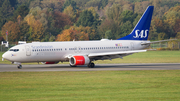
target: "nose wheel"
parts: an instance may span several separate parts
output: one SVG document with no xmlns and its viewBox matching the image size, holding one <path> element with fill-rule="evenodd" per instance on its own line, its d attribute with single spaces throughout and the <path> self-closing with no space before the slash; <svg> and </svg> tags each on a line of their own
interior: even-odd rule
<svg viewBox="0 0 180 101">
<path fill-rule="evenodd" d="M 17 67 L 18 69 L 22 69 L 22 65 L 18 65 Z"/>
</svg>

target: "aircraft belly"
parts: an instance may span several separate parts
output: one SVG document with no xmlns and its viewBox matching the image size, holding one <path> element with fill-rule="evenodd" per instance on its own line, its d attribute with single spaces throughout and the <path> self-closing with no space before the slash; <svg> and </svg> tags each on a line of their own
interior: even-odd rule
<svg viewBox="0 0 180 101">
<path fill-rule="evenodd" d="M 61 53 L 57 52 L 43 52 L 45 53 L 41 52 L 43 53 L 35 53 L 33 57 L 35 59 L 32 59 L 40 62 L 54 61 L 59 61 L 63 58 L 62 57 Z"/>
</svg>

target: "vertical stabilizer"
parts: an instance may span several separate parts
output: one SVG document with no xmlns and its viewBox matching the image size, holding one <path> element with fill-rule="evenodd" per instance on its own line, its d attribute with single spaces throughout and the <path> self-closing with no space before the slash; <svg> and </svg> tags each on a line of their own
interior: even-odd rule
<svg viewBox="0 0 180 101">
<path fill-rule="evenodd" d="M 133 30 L 130 34 L 122 38 L 118 39 L 119 40 L 146 40 L 148 39 L 149 31 L 150 26 L 153 13 L 154 7 L 155 6 L 149 6 L 146 10 L 137 24 Z"/>
</svg>

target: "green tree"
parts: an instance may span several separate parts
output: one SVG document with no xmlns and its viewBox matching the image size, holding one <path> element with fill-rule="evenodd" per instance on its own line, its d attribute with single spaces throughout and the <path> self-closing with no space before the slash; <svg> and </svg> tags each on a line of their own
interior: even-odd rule
<svg viewBox="0 0 180 101">
<path fill-rule="evenodd" d="M 109 39 L 113 39 L 113 38 L 111 30 L 109 30 L 105 32 L 105 38 Z"/>
<path fill-rule="evenodd" d="M 132 24 L 134 21 L 134 19 L 139 15 L 136 13 L 131 12 L 133 11 L 123 11 L 121 14 L 120 18 L 125 24 L 126 21 L 130 21 Z"/>
<path fill-rule="evenodd" d="M 50 42 L 55 41 L 55 36 L 51 35 L 49 39 Z"/>
<path fill-rule="evenodd" d="M 164 33 L 159 33 L 158 36 L 158 40 L 164 40 L 166 36 L 166 34 Z"/>
<path fill-rule="evenodd" d="M 13 14 L 13 10 L 9 1 L 10 0 L 5 0 L 2 5 L 2 7 L 0 7 L 0 19 L 1 17 L 0 22 L 0 28 L 8 21 Z"/>
<path fill-rule="evenodd" d="M 0 0 L 0 8 L 2 5 L 4 0 Z"/>
<path fill-rule="evenodd" d="M 94 17 L 91 11 L 85 10 L 80 14 L 80 16 L 76 24 L 78 26 L 82 25 L 83 26 L 85 27 L 88 26 L 95 28 L 100 24 L 100 21 L 94 18 Z"/>
<path fill-rule="evenodd" d="M 113 21 L 118 23 L 118 26 L 120 24 L 119 19 L 120 16 L 122 11 L 124 10 L 122 9 L 121 5 L 116 4 L 112 4 L 114 5 L 107 10 L 107 15 L 108 19 L 112 19 Z"/>
<path fill-rule="evenodd" d="M 86 3 L 85 7 L 97 7 L 98 9 L 102 9 L 108 4 L 108 0 L 90 0 L 90 1 Z"/>
<path fill-rule="evenodd" d="M 9 0 L 12 7 L 15 7 L 17 4 L 17 0 Z"/>
<path fill-rule="evenodd" d="M 30 40 L 26 40 L 30 37 L 29 32 L 29 27 L 30 27 L 27 23 L 26 21 L 22 21 L 20 25 L 19 24 L 20 30 L 20 34 L 19 32 L 20 35 L 19 40 L 24 40 L 28 41 Z"/>
<path fill-rule="evenodd" d="M 121 30 L 119 25 L 111 19 L 112 20 L 106 19 L 106 21 L 105 19 L 99 27 L 98 25 L 98 31 L 100 38 L 107 38 L 108 35 L 108 38 L 112 39 L 116 39 L 119 38 L 119 33 L 121 33 L 121 31 L 119 30 Z M 110 32 L 111 30 L 111 34 Z"/>
<path fill-rule="evenodd" d="M 70 17 L 64 13 L 58 12 L 54 12 L 54 17 L 55 21 L 54 19 L 55 23 L 55 27 L 58 28 L 62 29 L 67 25 L 72 25 L 72 23 Z"/>
<path fill-rule="evenodd" d="M 180 39 L 180 32 L 178 32 L 176 36 L 177 39 Z"/>
<path fill-rule="evenodd" d="M 41 0 L 34 0 L 30 2 L 29 8 L 31 8 L 39 6 L 40 8 L 41 4 Z"/>
<path fill-rule="evenodd" d="M 12 16 L 13 12 L 13 10 L 9 1 L 10 0 L 5 0 L 2 5 L 0 13 L 2 14 L 1 17 L 8 18 L 11 16 Z"/>
<path fill-rule="evenodd" d="M 16 18 L 20 15 L 22 18 L 23 20 L 24 18 L 29 12 L 29 8 L 24 4 L 23 4 L 19 6 L 18 7 L 14 12 L 14 20 L 16 20 Z"/>
<path fill-rule="evenodd" d="M 90 10 L 93 15 L 95 20 L 99 19 L 99 14 L 98 16 L 97 12 L 94 7 L 90 7 L 89 9 L 88 7 L 89 12 Z"/>
<path fill-rule="evenodd" d="M 62 9 L 64 10 L 64 9 L 70 5 L 72 6 L 74 11 L 76 11 L 76 9 L 78 9 L 76 5 L 76 2 L 72 0 L 66 0 L 64 4 Z"/>
<path fill-rule="evenodd" d="M 126 21 L 126 22 L 122 24 L 123 25 L 119 27 L 121 27 L 121 33 L 117 36 L 122 37 L 123 37 L 129 34 L 129 32 L 130 34 L 133 28 L 132 23 L 130 21 Z"/>
<path fill-rule="evenodd" d="M 108 4 L 108 0 L 101 0 L 101 6 L 99 6 L 103 8 Z"/>
<path fill-rule="evenodd" d="M 63 13 L 64 13 L 70 17 L 72 22 L 75 22 L 76 14 L 74 11 L 72 6 L 70 5 L 64 9 Z"/>
</svg>

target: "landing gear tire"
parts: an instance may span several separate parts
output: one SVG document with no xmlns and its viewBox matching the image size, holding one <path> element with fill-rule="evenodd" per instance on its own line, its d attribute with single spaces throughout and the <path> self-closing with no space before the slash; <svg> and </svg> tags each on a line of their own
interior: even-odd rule
<svg viewBox="0 0 180 101">
<path fill-rule="evenodd" d="M 90 68 L 94 68 L 95 66 L 95 64 L 93 63 L 89 63 L 88 66 Z"/>
<path fill-rule="evenodd" d="M 18 69 L 22 69 L 22 65 L 18 65 L 17 67 Z"/>
</svg>

